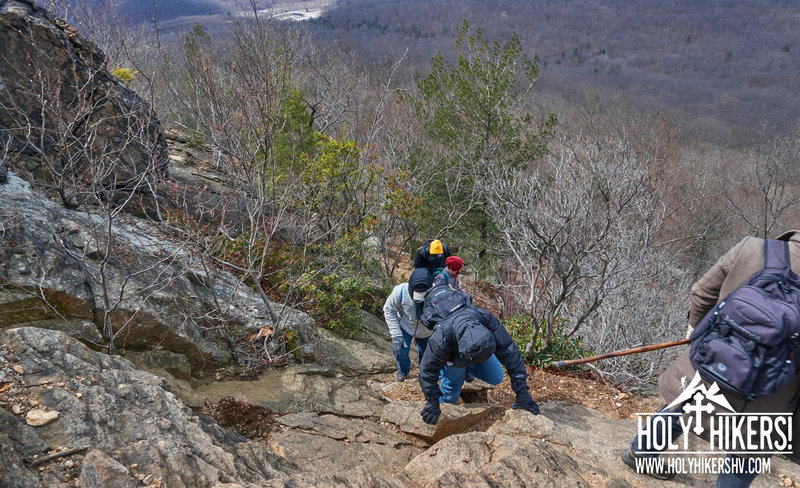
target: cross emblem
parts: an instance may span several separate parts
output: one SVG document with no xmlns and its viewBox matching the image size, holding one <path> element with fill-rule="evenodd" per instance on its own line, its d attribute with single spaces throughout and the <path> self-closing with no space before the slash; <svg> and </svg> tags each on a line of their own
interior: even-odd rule
<svg viewBox="0 0 800 488">
<path fill-rule="evenodd" d="M 698 391 L 692 396 L 693 402 L 687 402 L 683 407 L 683 411 L 690 414 L 694 411 L 695 421 L 695 425 L 692 430 L 696 435 L 700 435 L 704 430 L 701 424 L 701 417 L 702 412 L 710 413 L 714 411 L 714 405 L 710 403 L 703 404 L 704 395 Z"/>
</svg>

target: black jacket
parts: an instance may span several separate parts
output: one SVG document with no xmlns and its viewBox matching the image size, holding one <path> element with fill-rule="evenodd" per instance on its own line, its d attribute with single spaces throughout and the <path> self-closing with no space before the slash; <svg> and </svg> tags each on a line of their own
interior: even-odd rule
<svg viewBox="0 0 800 488">
<path fill-rule="evenodd" d="M 512 388 L 515 393 L 528 390 L 526 381 L 527 377 L 527 371 L 520 352 L 508 332 L 498 319 L 487 310 L 470 306 L 458 310 L 438 323 L 428 342 L 428 346 L 420 364 L 420 372 L 419 381 L 426 400 L 431 401 L 438 401 L 441 395 L 438 383 L 440 370 L 447 364 L 459 361 L 459 351 L 457 335 L 460 328 L 464 326 L 466 322 L 477 322 L 488 329 L 494 338 L 495 346 L 495 354 L 510 376 Z"/>
<path fill-rule="evenodd" d="M 432 272 L 445 267 L 445 259 L 451 255 L 449 250 L 446 245 L 442 242 L 443 254 L 436 254 L 434 255 L 430 254 L 430 245 L 433 240 L 427 240 L 418 251 L 414 261 L 414 268 L 426 268 L 432 271 Z"/>
</svg>

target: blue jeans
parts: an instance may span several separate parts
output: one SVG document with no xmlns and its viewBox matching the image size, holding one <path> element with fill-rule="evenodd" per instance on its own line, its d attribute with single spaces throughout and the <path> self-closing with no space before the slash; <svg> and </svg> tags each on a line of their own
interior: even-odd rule
<svg viewBox="0 0 800 488">
<path fill-rule="evenodd" d="M 504 375 L 502 365 L 494 354 L 489 360 L 466 367 L 459 367 L 445 366 L 442 370 L 440 374 L 441 381 L 440 386 L 441 393 L 440 402 L 444 403 L 457 404 L 460 397 L 460 393 L 464 382 L 467 371 L 476 378 L 493 385 L 497 385 L 503 381 Z"/>
<path fill-rule="evenodd" d="M 748 488 L 756 477 L 757 477 L 758 473 L 752 473 L 748 472 L 746 473 L 720 473 L 715 484 L 715 488 Z M 739 456 L 728 454 L 726 458 L 736 458 Z"/>
<path fill-rule="evenodd" d="M 395 357 L 398 367 L 398 372 L 406 376 L 409 374 L 411 366 L 410 353 L 410 347 L 412 338 L 411 334 L 407 333 L 405 330 L 401 329 L 403 337 L 403 343 L 400 355 Z M 428 342 L 428 338 L 414 338 L 417 347 L 418 355 L 418 362 L 420 361 L 427 347 Z"/>
<path fill-rule="evenodd" d="M 640 457 L 656 457 L 661 453 L 655 450 L 647 451 L 639 451 L 639 441 L 643 450 L 649 445 L 666 445 L 664 441 L 666 434 L 663 428 L 667 423 L 672 424 L 671 429 L 670 441 L 675 441 L 682 433 L 679 415 L 656 415 L 648 419 L 648 426 L 647 433 L 635 436 L 631 444 L 631 449 Z M 718 488 L 748 488 L 756 477 L 758 473 L 743 472 L 745 473 L 719 473 L 715 487 Z M 663 417 L 667 422 L 665 423 L 654 424 L 660 428 L 653 428 L 652 419 L 655 417 Z M 680 405 L 669 411 L 665 406 L 658 412 L 680 412 L 683 405 Z M 733 459 L 739 457 L 728 453 L 725 457 Z M 649 444 L 647 436 L 653 436 Z"/>
</svg>

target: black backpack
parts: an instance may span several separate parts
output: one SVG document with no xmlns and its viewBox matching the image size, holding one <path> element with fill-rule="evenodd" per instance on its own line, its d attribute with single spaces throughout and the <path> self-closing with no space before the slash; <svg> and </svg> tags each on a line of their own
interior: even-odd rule
<svg viewBox="0 0 800 488">
<path fill-rule="evenodd" d="M 458 353 L 447 364 L 454 367 L 464 367 L 486 361 L 496 352 L 496 341 L 492 332 L 483 324 L 480 314 L 472 307 L 460 309 L 446 319 L 453 337 L 453 342 L 457 345 Z M 440 327 L 446 327 L 445 323 L 441 323 Z"/>
<path fill-rule="evenodd" d="M 800 342 L 800 277 L 791 271 L 788 245 L 785 241 L 767 240 L 765 247 L 765 264 L 763 269 L 755 273 L 742 285 L 720 301 L 700 321 L 691 336 L 690 361 L 705 381 L 713 382 L 748 401 L 778 392 L 790 381 L 796 372 Z"/>
</svg>

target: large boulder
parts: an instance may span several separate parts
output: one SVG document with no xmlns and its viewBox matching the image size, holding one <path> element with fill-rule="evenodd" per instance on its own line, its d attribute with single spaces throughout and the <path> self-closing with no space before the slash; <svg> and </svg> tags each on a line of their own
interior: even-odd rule
<svg viewBox="0 0 800 488">
<path fill-rule="evenodd" d="M 140 185 L 143 177 L 152 181 L 167 174 L 166 141 L 161 131 L 160 123 L 147 103 L 107 71 L 105 55 L 67 23 L 55 18 L 29 0 L 0 0 L 0 38 L 4 47 L 0 60 L 0 147 L 10 147 L 9 156 L 24 155 L 14 163 L 37 179 L 54 180 L 63 188 L 64 184 L 78 185 L 88 177 L 98 180 L 93 182 L 119 189 Z"/>
<path fill-rule="evenodd" d="M 353 376 L 381 373 L 387 373 L 396 370 L 396 362 L 391 353 L 390 343 L 386 341 L 380 346 L 373 344 L 343 338 L 326 329 L 318 329 L 319 340 L 316 349 L 315 361 L 329 368 L 338 370 Z"/>
</svg>

